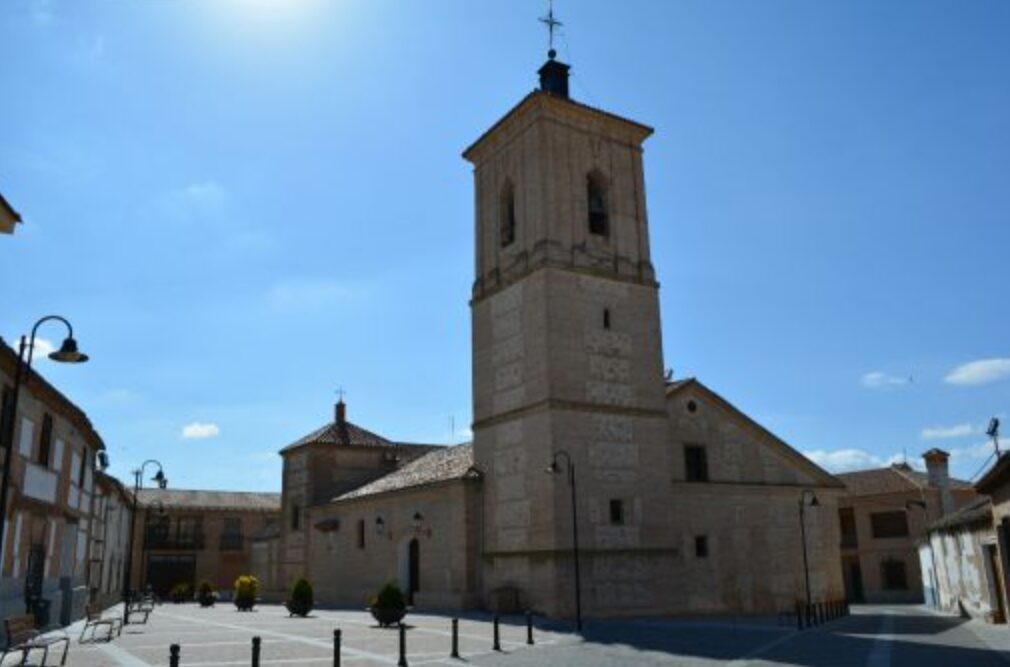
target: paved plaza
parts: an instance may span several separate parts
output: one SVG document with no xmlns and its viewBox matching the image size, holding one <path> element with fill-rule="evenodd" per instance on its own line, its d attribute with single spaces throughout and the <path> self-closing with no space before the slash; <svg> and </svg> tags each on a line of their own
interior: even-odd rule
<svg viewBox="0 0 1010 667">
<path fill-rule="evenodd" d="M 461 660 L 450 659 L 451 617 L 437 614 L 410 614 L 407 638 L 409 665 L 470 665 L 502 667 L 582 667 L 675 665 L 685 667 L 940 667 L 957 664 L 975 667 L 1004 667 L 1010 663 L 1010 629 L 936 614 L 915 606 L 854 606 L 853 615 L 801 633 L 773 618 L 744 618 L 648 619 L 588 622 L 581 638 L 561 623 L 537 623 L 534 646 L 527 646 L 524 619 L 515 616 L 502 621 L 501 652 L 492 651 L 492 625 L 488 616 L 473 614 L 460 619 L 459 642 Z M 74 638 L 67 664 L 72 667 L 139 667 L 168 665 L 170 643 L 182 646 L 180 666 L 250 665 L 252 636 L 262 637 L 261 666 L 333 665 L 333 629 L 340 628 L 343 637 L 342 664 L 357 667 L 398 665 L 398 631 L 378 628 L 367 612 L 318 610 L 308 619 L 289 618 L 282 607 L 261 604 L 253 613 L 241 613 L 225 603 L 207 610 L 191 604 L 159 606 L 147 625 L 131 625 L 113 642 L 77 643 L 80 623 L 69 629 Z"/>
</svg>

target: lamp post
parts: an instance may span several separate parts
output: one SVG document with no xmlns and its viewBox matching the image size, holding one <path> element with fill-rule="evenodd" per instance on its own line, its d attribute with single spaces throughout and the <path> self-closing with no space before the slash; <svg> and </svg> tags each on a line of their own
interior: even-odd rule
<svg viewBox="0 0 1010 667">
<path fill-rule="evenodd" d="M 19 396 L 22 385 L 28 385 L 34 352 L 37 331 L 43 323 L 54 320 L 63 323 L 69 332 L 59 350 L 48 354 L 49 358 L 55 361 L 65 363 L 82 363 L 88 361 L 88 356 L 79 352 L 71 324 L 65 318 L 55 315 L 49 315 L 40 319 L 33 325 L 29 339 L 22 335 L 20 341 L 12 395 L 7 405 L 2 406 L 0 413 L 2 450 L 4 454 L 4 466 L 0 488 L 0 535 L 5 535 L 8 493 L 12 466 L 13 442 Z M 0 565 L 4 555 L 0 552 Z M 27 349 L 27 359 L 24 357 Z"/>
<path fill-rule="evenodd" d="M 156 481 L 160 489 L 166 489 L 169 480 L 164 475 L 162 465 L 156 460 L 150 459 L 143 462 L 139 468 L 133 471 L 135 477 L 132 514 L 130 523 L 128 555 L 124 572 L 123 592 L 124 608 L 123 621 L 124 625 L 129 623 L 129 619 L 131 595 L 130 586 L 132 573 L 133 555 L 135 535 L 135 526 L 137 518 L 139 493 L 143 486 L 143 473 L 147 466 L 152 464 L 159 468 L 150 481 Z"/>
<path fill-rule="evenodd" d="M 801 493 L 799 500 L 799 517 L 801 532 L 802 548 L 805 584 L 806 602 L 808 606 L 812 604 L 810 581 L 805 524 L 805 510 L 807 506 L 807 495 L 810 495 L 809 507 L 819 507 L 819 502 L 813 491 L 806 489 Z"/>
<path fill-rule="evenodd" d="M 906 511 L 913 506 L 921 508 L 924 514 L 924 518 L 926 523 L 925 531 L 925 535 L 930 551 L 931 565 L 930 578 L 932 586 L 931 595 L 932 601 L 932 606 L 937 607 L 938 585 L 936 570 L 937 565 L 935 556 L 935 552 L 929 531 L 929 513 L 927 503 L 923 500 L 908 500 L 905 505 Z"/>
<path fill-rule="evenodd" d="M 565 450 L 559 450 L 554 455 L 546 471 L 551 474 L 560 474 L 559 458 L 563 457 L 565 461 L 569 483 L 572 509 L 573 557 L 575 584 L 575 604 L 576 628 L 578 632 L 582 632 L 581 597 L 581 588 L 579 558 L 579 550 L 576 493 L 575 467 L 569 454 Z"/>
</svg>

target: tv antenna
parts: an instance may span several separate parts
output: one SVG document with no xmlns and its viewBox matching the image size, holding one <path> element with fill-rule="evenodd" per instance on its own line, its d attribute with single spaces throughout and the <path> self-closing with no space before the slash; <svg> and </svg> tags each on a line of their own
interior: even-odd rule
<svg viewBox="0 0 1010 667">
<path fill-rule="evenodd" d="M 996 457 L 1000 456 L 999 441 L 999 431 L 1000 421 L 997 417 L 993 417 L 990 421 L 985 434 L 992 438 L 995 450 Z"/>
</svg>

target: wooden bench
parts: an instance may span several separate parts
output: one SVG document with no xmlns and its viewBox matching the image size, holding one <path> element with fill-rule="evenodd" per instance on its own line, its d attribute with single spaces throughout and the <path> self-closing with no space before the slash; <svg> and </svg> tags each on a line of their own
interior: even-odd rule
<svg viewBox="0 0 1010 667">
<path fill-rule="evenodd" d="M 118 636 L 122 630 L 122 618 L 118 616 L 103 617 L 101 606 L 90 604 L 86 608 L 86 614 L 85 623 L 79 638 L 79 643 L 83 643 L 86 634 L 89 627 L 92 631 L 90 641 L 96 641 L 96 632 L 99 627 L 104 626 L 108 627 L 107 641 L 111 641 L 114 634 Z"/>
<path fill-rule="evenodd" d="M 25 615 L 7 617 L 4 622 L 7 638 L 7 645 L 0 657 L 1 664 L 9 653 L 21 653 L 20 665 L 25 665 L 31 652 L 37 650 L 43 650 L 43 655 L 41 665 L 46 665 L 49 648 L 61 642 L 65 643 L 60 665 L 65 665 L 70 642 L 69 637 L 60 631 L 43 635 L 37 630 L 34 615 Z"/>
</svg>

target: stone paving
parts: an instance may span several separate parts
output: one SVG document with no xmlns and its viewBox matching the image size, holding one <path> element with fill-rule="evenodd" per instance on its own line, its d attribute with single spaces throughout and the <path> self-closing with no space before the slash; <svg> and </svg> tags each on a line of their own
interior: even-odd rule
<svg viewBox="0 0 1010 667">
<path fill-rule="evenodd" d="M 169 665 L 169 646 L 175 642 L 181 646 L 180 667 L 201 667 L 213 665 L 249 665 L 251 661 L 251 642 L 253 635 L 261 638 L 261 666 L 333 665 L 333 630 L 339 628 L 342 634 L 342 664 L 357 667 L 397 665 L 399 652 L 399 634 L 396 628 L 378 628 L 368 612 L 316 610 L 307 618 L 290 618 L 283 606 L 259 604 L 253 612 L 238 612 L 232 605 L 220 603 L 212 608 L 202 608 L 194 604 L 164 604 L 157 607 L 146 624 L 130 624 L 115 640 L 79 643 L 80 621 L 66 629 L 72 640 L 67 667 L 164 666 Z M 406 618 L 409 665 L 464 663 L 449 659 L 451 647 L 451 616 L 415 613 Z M 459 619 L 459 653 L 469 660 L 493 652 L 493 627 L 488 615 L 467 615 Z M 503 618 L 500 627 L 500 646 L 508 653 L 527 649 L 525 620 L 520 617 Z M 534 649 L 573 640 L 569 634 L 536 628 Z M 58 656 L 50 656 L 48 664 L 58 664 Z M 9 659 L 2 665 L 17 664 Z"/>
<path fill-rule="evenodd" d="M 539 622 L 534 631 L 535 646 L 527 646 L 523 618 L 504 618 L 501 627 L 501 652 L 492 651 L 492 626 L 488 615 L 468 614 L 460 620 L 460 652 L 463 660 L 450 659 L 450 615 L 408 614 L 407 653 L 409 665 L 470 665 L 486 667 L 609 667 L 614 665 L 700 667 L 886 667 L 1004 667 L 1010 664 L 1010 629 L 938 614 L 916 606 L 853 606 L 853 615 L 801 632 L 773 618 L 669 618 L 587 622 L 582 636 L 573 635 L 570 625 L 558 622 Z M 212 609 L 169 604 L 158 607 L 147 625 L 129 625 L 115 641 L 78 644 L 79 623 L 68 629 L 74 640 L 67 665 L 71 667 L 168 666 L 169 644 L 182 645 L 180 667 L 250 664 L 252 636 L 262 637 L 261 666 L 333 665 L 333 629 L 341 628 L 343 640 L 342 664 L 351 666 L 398 665 L 398 631 L 378 628 L 367 612 L 319 610 L 306 619 L 289 618 L 282 607 L 261 604 L 253 613 L 241 613 L 223 603 Z"/>
</svg>

